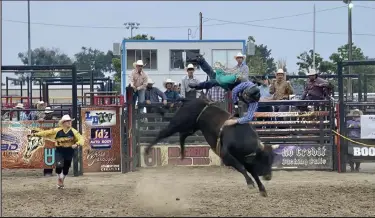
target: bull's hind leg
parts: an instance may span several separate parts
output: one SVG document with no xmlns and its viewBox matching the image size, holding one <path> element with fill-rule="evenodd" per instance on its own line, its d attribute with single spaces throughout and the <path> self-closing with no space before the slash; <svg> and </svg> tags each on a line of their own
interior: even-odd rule
<svg viewBox="0 0 375 218">
<path fill-rule="evenodd" d="M 184 159 L 185 155 L 185 141 L 188 136 L 192 135 L 192 132 L 180 132 L 179 138 L 180 142 L 181 155 L 181 159 Z"/>
<path fill-rule="evenodd" d="M 156 144 L 163 139 L 168 137 L 172 135 L 177 132 L 173 126 L 169 125 L 167 127 L 159 132 L 158 135 L 152 143 L 147 146 L 145 150 L 145 154 L 148 155 L 150 151 L 152 146 Z"/>
<path fill-rule="evenodd" d="M 234 167 L 234 168 L 242 174 L 245 178 L 248 188 L 250 188 L 251 189 L 255 187 L 255 185 L 253 181 L 247 173 L 247 171 L 244 165 L 239 162 L 236 158 L 229 153 L 226 146 L 223 146 L 223 147 L 220 153 L 223 161 L 225 165 Z"/>
</svg>

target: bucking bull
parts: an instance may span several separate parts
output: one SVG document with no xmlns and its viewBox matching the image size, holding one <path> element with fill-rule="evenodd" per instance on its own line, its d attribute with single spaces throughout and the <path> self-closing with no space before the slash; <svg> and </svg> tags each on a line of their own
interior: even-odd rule
<svg viewBox="0 0 375 218">
<path fill-rule="evenodd" d="M 272 176 L 272 166 L 275 154 L 273 151 L 279 145 L 265 145 L 260 141 L 259 137 L 254 128 L 250 124 L 246 124 L 222 127 L 225 121 L 230 118 L 230 114 L 226 111 L 218 107 L 213 105 L 205 99 L 195 99 L 191 100 L 182 100 L 183 104 L 170 121 L 169 125 L 165 128 L 161 130 L 156 138 L 152 143 L 148 145 L 145 151 L 147 155 L 150 151 L 151 147 L 161 140 L 179 132 L 181 151 L 181 158 L 184 158 L 185 148 L 185 139 L 197 131 L 200 130 L 213 151 L 220 156 L 226 166 L 232 166 L 243 175 L 249 188 L 255 187 L 253 180 L 248 176 L 247 171 L 251 174 L 258 186 L 261 195 L 267 197 L 266 189 L 258 177 L 262 175 L 265 180 L 271 180 Z"/>
</svg>

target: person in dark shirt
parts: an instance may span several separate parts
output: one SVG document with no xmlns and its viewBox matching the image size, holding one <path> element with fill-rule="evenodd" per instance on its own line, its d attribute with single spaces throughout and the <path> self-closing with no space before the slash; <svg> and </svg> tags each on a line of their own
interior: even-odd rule
<svg viewBox="0 0 375 218">
<path fill-rule="evenodd" d="M 325 80 L 319 77 L 315 69 L 310 69 L 308 75 L 307 73 L 308 79 L 308 80 L 306 84 L 305 89 L 301 98 L 301 100 L 323 100 L 327 98 L 329 98 L 329 92 L 331 88 L 331 86 L 328 81 Z"/>
<path fill-rule="evenodd" d="M 163 84 L 166 89 L 167 90 L 163 93 L 165 94 L 167 98 L 167 102 L 169 103 L 173 103 L 179 100 L 180 99 L 180 95 L 174 90 L 173 89 L 174 83 L 175 82 L 170 79 L 168 79 L 164 81 Z"/>
<path fill-rule="evenodd" d="M 156 87 L 153 87 L 154 82 L 149 78 L 147 84 L 145 95 L 146 104 L 157 103 L 159 103 L 160 102 L 159 97 L 161 98 L 164 106 L 168 105 L 167 104 L 167 98 L 165 94 L 161 90 Z M 161 111 L 165 112 L 165 109 L 159 106 L 146 106 L 146 112 L 149 113 L 158 113 Z M 150 118 L 147 118 L 148 122 L 155 122 L 155 118 Z M 149 130 L 153 130 L 156 129 L 152 126 L 148 127 Z"/>
</svg>

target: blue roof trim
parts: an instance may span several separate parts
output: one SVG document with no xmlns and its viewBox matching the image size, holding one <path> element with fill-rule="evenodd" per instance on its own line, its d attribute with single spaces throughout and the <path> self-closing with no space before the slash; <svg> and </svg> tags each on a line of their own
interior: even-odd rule
<svg viewBox="0 0 375 218">
<path fill-rule="evenodd" d="M 123 42 L 143 42 L 159 42 L 176 43 L 193 43 L 206 42 L 204 43 L 211 42 L 237 42 L 246 43 L 246 40 L 129 40 L 123 39 Z"/>
</svg>

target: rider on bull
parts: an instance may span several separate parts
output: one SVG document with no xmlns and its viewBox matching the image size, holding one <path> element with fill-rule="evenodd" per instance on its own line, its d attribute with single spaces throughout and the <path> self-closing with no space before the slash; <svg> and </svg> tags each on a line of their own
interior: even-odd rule
<svg viewBox="0 0 375 218">
<path fill-rule="evenodd" d="M 214 70 L 206 61 L 202 55 L 198 55 L 196 60 L 195 60 L 202 70 L 209 76 L 210 80 L 205 82 L 202 82 L 198 84 L 189 84 L 189 87 L 199 90 L 202 89 L 209 89 L 215 86 L 221 86 L 225 91 L 231 90 L 237 85 L 241 83 L 250 80 L 248 79 L 249 73 L 248 68 L 244 61 L 246 56 L 239 53 L 235 57 L 239 64 L 235 68 L 231 70 L 224 70 L 224 66 L 222 66 L 218 61 L 214 65 Z"/>
</svg>

